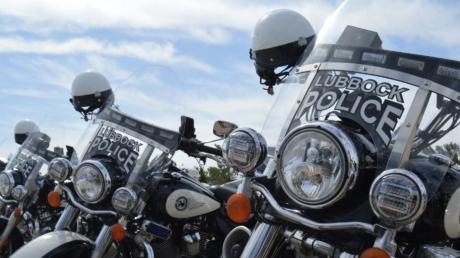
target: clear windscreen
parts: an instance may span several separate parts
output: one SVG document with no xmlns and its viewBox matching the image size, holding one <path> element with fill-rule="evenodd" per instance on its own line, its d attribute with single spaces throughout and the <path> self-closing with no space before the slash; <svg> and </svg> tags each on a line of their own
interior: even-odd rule
<svg viewBox="0 0 460 258">
<path fill-rule="evenodd" d="M 367 131 L 380 151 L 390 150 L 396 140 L 407 141 L 407 139 L 397 138 L 398 132 L 406 130 L 402 126 L 404 121 L 412 121 L 405 127 L 415 127 L 415 136 L 411 152 L 412 156 L 437 153 L 445 155 L 458 163 L 460 152 L 460 120 L 460 61 L 460 55 L 458 51 L 460 44 L 460 15 L 457 1 L 440 2 L 432 1 L 422 1 L 410 2 L 400 0 L 392 1 L 379 0 L 375 1 L 352 0 L 343 2 L 339 7 L 326 21 L 318 33 L 314 44 L 307 47 L 296 68 L 287 79 L 277 86 L 280 90 L 279 96 L 268 117 L 263 132 L 269 144 L 273 146 L 280 142 L 286 133 L 298 126 L 315 120 L 335 120 L 357 125 Z M 297 80 L 303 73 L 307 80 Z M 289 92 L 282 92 L 288 89 L 296 89 Z"/>
<path fill-rule="evenodd" d="M 50 153 L 47 149 L 50 143 L 50 138 L 46 134 L 40 133 L 31 133 L 21 145 L 18 149 L 16 153 L 10 158 L 5 169 L 6 171 L 11 170 L 17 170 L 23 172 L 27 177 L 27 173 L 37 168 L 34 166 L 40 166 L 40 174 L 46 173 L 47 164 L 51 157 Z"/>
<path fill-rule="evenodd" d="M 79 163 L 85 160 L 103 158 L 110 158 L 117 166 L 120 170 L 129 175 L 128 181 L 132 183 L 138 183 L 140 179 L 144 178 L 149 169 L 154 168 L 156 164 L 165 159 L 169 158 L 169 154 L 173 152 L 177 147 L 178 141 L 178 134 L 146 123 L 133 118 L 112 108 L 107 108 L 97 115 L 95 119 L 90 121 L 76 148 L 72 159 L 74 163 Z"/>
</svg>

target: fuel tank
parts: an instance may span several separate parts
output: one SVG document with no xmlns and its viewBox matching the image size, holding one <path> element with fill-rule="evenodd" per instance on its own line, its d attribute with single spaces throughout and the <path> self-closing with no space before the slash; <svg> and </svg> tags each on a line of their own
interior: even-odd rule
<svg viewBox="0 0 460 258">
<path fill-rule="evenodd" d="M 156 173 L 153 177 L 153 184 L 152 186 L 154 193 L 152 193 L 147 205 L 146 210 L 149 214 L 159 219 L 170 219 L 183 220 L 210 213 L 219 209 L 222 205 L 217 200 L 213 192 L 206 188 L 196 180 L 186 174 L 178 172 L 173 172 L 169 173 Z"/>
</svg>

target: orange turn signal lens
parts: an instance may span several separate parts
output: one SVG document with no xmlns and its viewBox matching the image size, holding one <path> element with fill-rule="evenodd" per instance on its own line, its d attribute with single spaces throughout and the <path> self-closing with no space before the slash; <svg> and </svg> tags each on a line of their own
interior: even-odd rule
<svg viewBox="0 0 460 258">
<path fill-rule="evenodd" d="M 228 200 L 226 204 L 226 211 L 228 216 L 233 222 L 238 223 L 243 223 L 249 220 L 249 218 L 251 214 L 251 204 L 250 200 L 246 195 L 239 193 L 234 193 Z"/>
<path fill-rule="evenodd" d="M 360 258 L 390 258 L 390 255 L 385 251 L 382 249 L 373 247 L 368 249 L 361 253 Z"/>
<path fill-rule="evenodd" d="M 22 212 L 20 208 L 15 208 L 14 211 L 14 215 L 16 218 L 20 218 L 22 214 Z"/>
<path fill-rule="evenodd" d="M 48 197 L 48 203 L 51 207 L 56 208 L 58 208 L 60 206 L 61 202 L 61 198 L 59 193 L 55 191 L 51 191 L 53 192 L 49 192 Z"/>
<path fill-rule="evenodd" d="M 124 239 L 125 235 L 125 231 L 123 225 L 119 224 L 115 224 L 111 226 L 112 230 L 111 232 L 112 234 L 112 239 L 116 241 L 120 241 Z"/>
</svg>

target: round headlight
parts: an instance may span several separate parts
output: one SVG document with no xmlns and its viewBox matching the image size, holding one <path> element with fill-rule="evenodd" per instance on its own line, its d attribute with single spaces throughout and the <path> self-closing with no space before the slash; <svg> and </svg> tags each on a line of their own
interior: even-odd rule
<svg viewBox="0 0 460 258">
<path fill-rule="evenodd" d="M 371 187 L 369 199 L 372 209 L 378 218 L 379 218 L 385 223 L 391 226 L 402 226 L 413 222 L 417 220 L 426 208 L 427 200 L 427 192 L 425 186 L 418 176 L 412 172 L 401 169 L 391 169 L 380 174 L 374 181 Z"/>
<path fill-rule="evenodd" d="M 14 178 L 12 174 L 8 172 L 1 172 L 0 175 L 0 194 L 5 197 L 10 195 L 11 189 L 14 187 L 15 183 Z"/>
<path fill-rule="evenodd" d="M 109 172 L 101 162 L 93 160 L 88 160 L 83 162 L 77 167 L 73 176 L 73 181 L 76 193 L 84 201 L 90 203 L 96 203 L 102 200 L 109 194 L 111 187 L 111 178 Z"/>
<path fill-rule="evenodd" d="M 129 215 L 134 208 L 136 204 L 137 200 L 137 194 L 131 189 L 126 187 L 122 187 L 117 189 L 114 193 L 112 197 L 112 205 L 115 210 L 121 214 L 125 215 Z"/>
<path fill-rule="evenodd" d="M 59 182 L 62 182 L 67 179 L 67 178 L 72 172 L 72 166 L 70 161 L 64 158 L 55 158 L 50 162 L 48 170 L 48 175 L 53 179 Z"/>
<path fill-rule="evenodd" d="M 242 172 L 247 173 L 259 166 L 266 159 L 267 149 L 265 139 L 258 133 L 255 130 L 247 128 L 235 129 L 223 142 L 222 149 L 223 157 L 230 166 Z"/>
<path fill-rule="evenodd" d="M 358 156 L 356 148 L 352 141 L 344 131 L 335 125 L 324 122 L 314 122 L 297 128 L 290 132 L 283 141 L 279 149 L 279 153 L 278 172 L 282 188 L 293 201 L 305 207 L 317 209 L 329 206 L 341 199 L 345 195 L 346 191 L 353 187 L 358 173 Z"/>
<path fill-rule="evenodd" d="M 20 201 L 24 199 L 24 198 L 27 194 L 27 189 L 22 185 L 18 185 L 11 190 L 11 195 L 15 200 Z"/>
</svg>

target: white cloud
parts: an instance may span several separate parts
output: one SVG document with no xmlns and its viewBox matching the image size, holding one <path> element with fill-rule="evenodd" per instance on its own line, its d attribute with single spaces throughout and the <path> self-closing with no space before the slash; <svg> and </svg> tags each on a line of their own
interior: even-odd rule
<svg viewBox="0 0 460 258">
<path fill-rule="evenodd" d="M 47 92 L 41 91 L 35 88 L 17 87 L 13 88 L 7 87 L 1 88 L 0 86 L 0 94 L 2 95 L 15 96 L 25 97 L 42 98 L 49 98 L 54 97 L 57 95 L 53 92 Z"/>
<path fill-rule="evenodd" d="M 39 1 L 29 0 L 22 1 L 0 1 L 0 15 L 5 17 L 5 23 L 9 25 L 6 30 L 11 31 L 15 29 L 28 31 L 34 33 L 56 31 L 74 32 L 94 28 L 120 28 L 129 30 L 158 29 L 176 30 L 201 40 L 212 43 L 229 42 L 229 35 L 225 30 L 234 29 L 247 32 L 251 31 L 257 19 L 270 10 L 282 8 L 290 8 L 305 14 L 317 29 L 324 18 L 335 7 L 334 3 L 316 0 L 306 1 L 293 1 L 281 3 L 268 3 L 261 1 L 200 0 L 199 2 L 184 0 L 140 0 L 127 2 L 122 0 L 109 0 L 95 1 L 89 0 L 73 1 L 43 0 Z"/>
<path fill-rule="evenodd" d="M 0 37 L 0 53 L 42 54 L 49 55 L 89 54 L 99 54 L 118 57 L 124 57 L 140 59 L 152 63 L 160 63 L 172 65 L 182 65 L 194 68 L 203 71 L 210 72 L 214 70 L 210 65 L 185 55 L 178 55 L 173 44 L 169 43 L 162 44 L 154 42 L 122 42 L 118 43 L 104 42 L 91 38 L 86 37 L 82 38 L 74 38 L 62 41 L 52 40 L 32 40 L 19 37 Z"/>
</svg>

